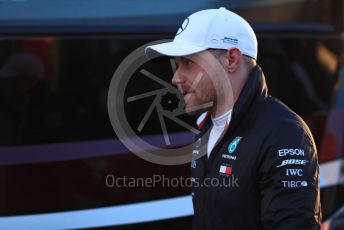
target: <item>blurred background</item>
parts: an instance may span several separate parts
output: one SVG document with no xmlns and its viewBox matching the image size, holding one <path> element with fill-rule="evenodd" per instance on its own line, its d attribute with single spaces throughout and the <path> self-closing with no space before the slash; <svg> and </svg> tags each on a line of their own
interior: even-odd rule
<svg viewBox="0 0 344 230">
<path fill-rule="evenodd" d="M 191 228 L 193 214 L 189 188 L 181 186 L 169 187 L 164 186 L 125 188 L 108 186 L 109 174 L 118 177 L 147 178 L 162 174 L 167 178 L 189 177 L 189 165 L 166 166 L 150 163 L 134 155 L 121 144 L 112 128 L 107 112 L 107 96 L 110 82 L 116 69 L 125 57 L 140 46 L 155 40 L 173 38 L 180 25 L 188 15 L 198 10 L 223 6 L 243 16 L 252 26 L 257 33 L 259 48 L 258 64 L 263 68 L 271 95 L 277 97 L 300 115 L 309 125 L 317 145 L 320 164 L 321 182 L 321 200 L 324 221 L 344 204 L 343 178 L 344 120 L 344 0 L 199 0 L 195 1 L 113 0 L 62 0 L 58 1 L 28 0 L 0 0 L 0 229 L 76 229 L 84 228 L 107 229 L 162 229 Z M 162 88 L 159 84 L 142 76 L 131 78 L 125 90 L 128 97 Z M 125 104 L 127 121 L 135 127 L 142 119 L 154 98 L 149 97 L 139 102 Z M 155 112 L 137 136 L 148 139 L 160 146 L 164 144 L 163 134 Z M 169 83 L 173 73 L 169 58 L 159 58 L 146 63 L 146 68 Z M 169 120 L 166 124 L 170 136 L 176 141 L 171 147 L 187 144 L 184 138 L 192 133 Z M 190 124 L 194 123 L 195 118 L 186 116 L 181 118 Z"/>
</svg>

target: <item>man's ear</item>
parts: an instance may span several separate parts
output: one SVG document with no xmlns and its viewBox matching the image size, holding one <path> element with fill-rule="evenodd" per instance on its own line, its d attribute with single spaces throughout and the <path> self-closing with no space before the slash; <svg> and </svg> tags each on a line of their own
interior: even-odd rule
<svg viewBox="0 0 344 230">
<path fill-rule="evenodd" d="M 226 55 L 227 63 L 228 61 L 227 68 L 229 73 L 233 73 L 237 71 L 237 70 L 240 66 L 242 59 L 242 54 L 240 50 L 236 48 L 232 48 L 227 51 Z"/>
</svg>

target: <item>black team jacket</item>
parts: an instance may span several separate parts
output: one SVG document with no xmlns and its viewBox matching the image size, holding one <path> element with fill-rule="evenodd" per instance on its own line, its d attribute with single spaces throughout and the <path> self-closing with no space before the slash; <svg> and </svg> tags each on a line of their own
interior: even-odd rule
<svg viewBox="0 0 344 230">
<path fill-rule="evenodd" d="M 311 132 L 303 120 L 280 101 L 268 95 L 265 79 L 260 67 L 256 66 L 252 70 L 233 109 L 230 124 L 211 152 L 209 159 L 207 159 L 206 149 L 211 126 L 211 118 L 207 116 L 199 122 L 200 133 L 193 149 L 193 159 L 191 163 L 192 183 L 192 196 L 195 216 L 193 225 L 195 230 L 226 230 L 284 229 L 288 230 L 301 229 L 320 229 L 321 217 L 319 181 L 319 171 L 316 147 Z"/>
</svg>

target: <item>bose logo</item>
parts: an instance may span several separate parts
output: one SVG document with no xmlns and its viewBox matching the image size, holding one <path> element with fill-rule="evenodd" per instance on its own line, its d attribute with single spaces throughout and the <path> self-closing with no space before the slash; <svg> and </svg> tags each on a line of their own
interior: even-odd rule
<svg viewBox="0 0 344 230">
<path fill-rule="evenodd" d="M 283 160 L 281 164 L 275 167 L 281 167 L 287 165 L 306 165 L 307 161 L 308 162 L 307 160 L 293 159 L 286 159 L 288 160 Z"/>
<path fill-rule="evenodd" d="M 304 156 L 304 150 L 302 149 L 281 149 L 279 150 L 278 151 L 280 157 L 281 157 L 289 155 L 293 156 L 295 155 L 300 156 Z"/>
<path fill-rule="evenodd" d="M 297 176 L 295 175 L 299 176 L 303 176 L 303 169 L 286 169 L 286 175 L 289 176 Z"/>
</svg>

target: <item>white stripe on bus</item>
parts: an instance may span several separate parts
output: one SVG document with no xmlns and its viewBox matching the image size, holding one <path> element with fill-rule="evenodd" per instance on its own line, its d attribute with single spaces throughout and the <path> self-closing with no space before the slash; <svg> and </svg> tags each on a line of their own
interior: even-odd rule
<svg viewBox="0 0 344 230">
<path fill-rule="evenodd" d="M 0 229 L 12 230 L 23 229 L 47 230 L 50 229 L 72 229 L 89 228 L 111 226 L 132 224 L 156 221 L 174 218 L 184 217 L 193 215 L 192 199 L 190 195 L 179 197 L 146 202 L 115 206 L 103 208 L 99 208 L 76 211 L 57 212 L 53 213 L 27 215 L 4 217 L 0 217 Z"/>
<path fill-rule="evenodd" d="M 0 217 L 0 229 L 6 229 L 10 230 L 21 229 L 67 229 L 101 227 L 123 225 L 133 224 L 163 220 L 174 218 L 186 217 L 193 215 L 192 198 L 188 195 L 175 198 L 171 198 L 152 201 L 101 208 L 90 209 L 77 211 L 68 211 L 43 214 L 23 215 L 4 217 Z M 341 169 L 343 160 L 337 160 L 320 164 L 320 187 L 324 188 L 341 183 Z"/>
</svg>

